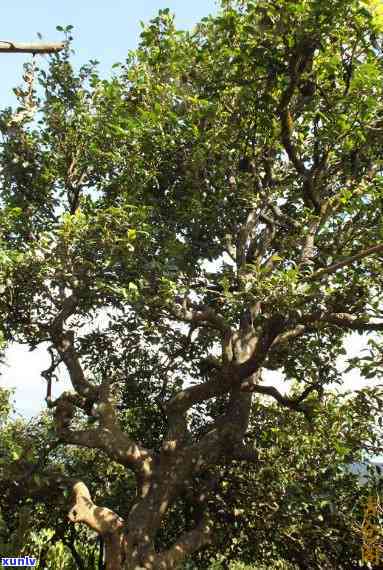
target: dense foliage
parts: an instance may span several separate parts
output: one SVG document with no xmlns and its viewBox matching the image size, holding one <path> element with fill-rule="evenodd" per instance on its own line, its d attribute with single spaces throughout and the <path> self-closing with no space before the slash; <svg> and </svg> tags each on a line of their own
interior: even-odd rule
<svg viewBox="0 0 383 570">
<path fill-rule="evenodd" d="M 104 539 L 107 568 L 173 568 L 209 544 L 224 544 L 233 530 L 240 534 L 222 555 L 267 563 L 277 559 L 312 568 L 348 568 L 357 557 L 357 538 L 348 543 L 353 521 L 348 507 L 364 497 L 340 465 L 361 457 L 362 452 L 381 453 L 378 435 L 382 394 L 378 387 L 355 394 L 342 404 L 327 392 L 328 384 L 343 382 L 335 361 L 344 354 L 343 341 L 351 332 L 370 335 L 371 355 L 349 362 L 368 378 L 381 375 L 382 287 L 382 134 L 383 130 L 381 13 L 376 2 L 300 0 L 224 0 L 218 16 L 206 18 L 191 32 L 178 32 L 167 9 L 144 28 L 138 49 L 117 66 L 111 80 L 100 79 L 95 61 L 76 71 L 70 63 L 71 46 L 50 58 L 48 68 L 36 70 L 38 86 L 33 85 L 33 68 L 26 66 L 25 87 L 17 91 L 21 108 L 1 113 L 0 312 L 2 341 L 47 347 L 52 363 L 42 374 L 47 383 L 47 403 L 54 413 L 54 428 L 32 432 L 28 446 L 17 440 L 8 450 L 13 461 L 3 479 L 16 482 L 18 500 L 42 496 L 55 502 L 64 486 L 73 489 L 68 512 L 71 522 L 84 522 Z M 59 365 L 66 369 L 74 389 L 53 401 L 50 387 Z M 287 395 L 264 382 L 265 372 L 276 369 L 292 387 Z M 238 522 L 230 509 L 243 499 L 246 520 Z M 97 497 L 120 514 L 95 506 L 81 479 Z M 109 468 L 119 476 L 109 504 Z M 73 445 L 90 449 L 70 456 L 65 448 Z M 60 473 L 60 456 L 76 458 Z M 39 476 L 26 478 L 29 468 Z"/>
<path fill-rule="evenodd" d="M 216 521 L 217 541 L 188 563 L 187 569 L 206 568 L 218 570 L 230 563 L 235 570 L 272 568 L 286 570 L 307 567 L 314 568 L 339 568 L 360 558 L 361 533 L 360 528 L 367 495 L 379 492 L 372 479 L 361 488 L 359 479 L 349 469 L 350 462 L 362 460 L 361 451 L 370 438 L 374 439 L 373 426 L 368 416 L 356 426 L 354 417 L 360 414 L 359 406 L 366 412 L 364 396 L 362 391 L 350 406 L 349 398 L 328 397 L 324 413 L 315 423 L 316 430 L 302 418 L 291 412 L 284 416 L 279 413 L 278 407 L 256 403 L 253 413 L 257 417 L 249 431 L 247 439 L 259 441 L 259 460 L 256 468 L 246 468 L 244 461 L 216 469 L 217 486 L 215 499 L 210 498 L 210 506 Z M 41 477 L 54 472 L 66 477 L 77 475 L 85 478 L 96 497 L 100 497 L 109 508 L 121 510 L 127 490 L 133 495 L 134 483 L 118 465 L 107 463 L 94 452 L 54 448 L 47 454 L 41 453 L 41 448 L 53 448 L 52 423 L 47 415 L 27 423 L 9 418 L 6 409 L 4 413 L 0 436 L 4 458 L 0 465 L 2 483 L 0 489 L 2 494 L 0 538 L 1 552 L 5 555 L 37 555 L 40 567 L 52 570 L 77 568 L 98 569 L 100 547 L 95 535 L 82 528 L 80 533 L 66 523 L 66 500 L 59 489 L 40 489 Z M 184 498 L 163 526 L 158 541 L 162 547 L 176 538 L 180 526 L 189 522 L 192 505 Z M 27 494 L 10 483 L 10 473 L 20 482 L 20 474 L 27 464 L 19 458 L 35 453 L 40 459 L 27 476 L 35 481 Z M 141 437 L 146 430 L 148 439 L 153 437 L 157 426 L 152 424 L 150 418 L 146 424 L 134 423 Z M 235 560 L 241 560 L 243 565 L 236 566 Z"/>
</svg>

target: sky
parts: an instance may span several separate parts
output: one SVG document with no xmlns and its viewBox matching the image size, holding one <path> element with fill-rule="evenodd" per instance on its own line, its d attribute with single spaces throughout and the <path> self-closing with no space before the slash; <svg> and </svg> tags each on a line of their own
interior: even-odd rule
<svg viewBox="0 0 383 570">
<path fill-rule="evenodd" d="M 76 64 L 80 65 L 91 59 L 100 60 L 100 69 L 105 78 L 110 74 L 113 63 L 124 60 L 129 50 L 137 46 L 141 28 L 140 21 L 148 22 L 162 8 L 168 8 L 176 14 L 176 23 L 180 29 L 189 29 L 203 17 L 218 10 L 215 0 L 143 0 L 139 1 L 119 0 L 110 0 L 106 2 L 98 0 L 63 0 L 59 2 L 44 0 L 15 0 L 3 3 L 0 27 L 0 41 L 38 41 L 37 33 L 41 33 L 44 41 L 62 41 L 62 34 L 56 30 L 56 26 L 73 25 L 74 47 L 76 53 L 74 57 Z M 1 385 L 16 388 L 15 400 L 17 413 L 29 417 L 44 407 L 45 384 L 40 375 L 41 371 L 49 366 L 49 360 L 44 347 L 30 352 L 26 346 L 14 345 L 7 350 L 7 364 L 0 379 Z M 29 60 L 30 56 L 23 54 L 0 54 L 1 77 L 0 98 L 0 109 L 15 102 L 12 88 L 20 83 L 23 63 Z M 348 356 L 356 356 L 366 345 L 366 339 L 353 334 L 347 342 Z M 354 389 L 362 386 L 358 373 L 351 373 L 345 377 L 345 388 Z M 64 389 L 69 387 L 65 373 L 61 370 L 59 382 L 53 386 L 53 396 L 57 396 Z M 267 383 L 271 383 L 283 390 L 284 386 L 279 373 L 271 373 L 266 376 Z M 339 362 L 340 369 L 346 368 L 345 362 Z"/>
<path fill-rule="evenodd" d="M 42 34 L 44 41 L 62 41 L 64 35 L 56 30 L 56 26 L 73 25 L 74 46 L 76 63 L 84 64 L 91 59 L 99 60 L 102 74 L 107 76 L 113 63 L 123 61 L 130 49 L 134 49 L 137 45 L 141 28 L 140 21 L 147 22 L 157 15 L 159 9 L 168 8 L 176 15 L 177 26 L 181 29 L 190 29 L 202 18 L 217 10 L 216 0 L 130 0 L 63 0 L 59 1 L 45 0 L 15 0 L 11 2 L 1 2 L 0 41 L 38 41 L 37 33 Z M 23 54 L 0 54 L 1 77 L 0 100 L 1 107 L 11 104 L 13 100 L 12 88 L 20 82 L 23 64 L 30 56 Z"/>
</svg>

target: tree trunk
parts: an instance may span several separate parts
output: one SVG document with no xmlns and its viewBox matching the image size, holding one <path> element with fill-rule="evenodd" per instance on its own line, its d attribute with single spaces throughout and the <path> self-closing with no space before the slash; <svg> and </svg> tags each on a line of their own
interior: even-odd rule
<svg viewBox="0 0 383 570">
<path fill-rule="evenodd" d="M 177 568 L 189 554 L 210 540 L 210 527 L 203 521 L 198 521 L 195 529 L 183 533 L 172 547 L 166 551 L 155 552 L 155 538 L 168 508 L 186 487 L 193 464 L 192 460 L 187 461 L 181 453 L 170 457 L 163 456 L 161 463 L 140 486 L 139 495 L 126 520 L 124 520 L 111 510 L 96 506 L 92 501 L 87 487 L 81 482 L 77 482 L 73 488 L 71 508 L 68 515 L 71 522 L 83 522 L 100 534 L 104 542 L 106 570 L 137 570 L 141 569 L 154 570 L 168 570 Z"/>
</svg>

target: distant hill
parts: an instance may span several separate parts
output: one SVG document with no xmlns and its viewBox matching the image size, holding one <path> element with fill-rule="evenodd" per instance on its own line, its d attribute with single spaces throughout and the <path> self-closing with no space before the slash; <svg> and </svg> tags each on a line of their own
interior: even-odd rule
<svg viewBox="0 0 383 570">
<path fill-rule="evenodd" d="M 359 477 L 361 483 L 364 484 L 368 480 L 368 476 L 372 474 L 374 469 L 376 475 L 383 481 L 383 462 L 366 461 L 362 463 L 355 463 L 348 466 L 351 472 L 355 474 Z"/>
</svg>

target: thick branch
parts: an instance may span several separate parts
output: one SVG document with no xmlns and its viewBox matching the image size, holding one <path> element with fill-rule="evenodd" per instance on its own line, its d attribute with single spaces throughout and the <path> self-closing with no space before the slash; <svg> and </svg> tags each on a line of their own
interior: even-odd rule
<svg viewBox="0 0 383 570">
<path fill-rule="evenodd" d="M 58 435 L 61 441 L 70 444 L 99 449 L 103 451 L 110 457 L 121 464 L 139 471 L 146 459 L 150 459 L 151 455 L 149 451 L 142 447 L 137 445 L 128 435 L 113 425 L 110 430 L 105 427 L 101 427 L 97 429 L 81 430 L 73 430 L 69 427 L 74 416 L 75 406 L 82 407 L 81 399 L 77 394 L 63 393 L 60 397 L 53 405 L 56 409 L 56 422 Z"/>
<path fill-rule="evenodd" d="M 243 268 L 246 264 L 246 246 L 248 242 L 252 235 L 260 216 L 260 212 L 257 212 L 257 210 L 253 210 L 248 214 L 246 221 L 240 229 L 238 235 L 236 250 L 236 260 L 237 268 L 239 269 Z"/>
<path fill-rule="evenodd" d="M 68 518 L 73 522 L 83 522 L 90 528 L 102 536 L 104 536 L 109 533 L 113 533 L 123 528 L 124 524 L 124 520 L 108 508 L 98 507 L 93 503 L 88 489 L 83 482 L 78 482 L 73 486 L 72 495 L 72 505 L 68 514 Z"/>
<path fill-rule="evenodd" d="M 356 317 L 354 315 L 347 313 L 316 313 L 305 318 L 305 322 L 323 322 L 336 325 L 342 328 L 363 332 L 364 331 L 383 331 L 383 322 L 372 322 L 368 321 L 364 318 Z"/>
<path fill-rule="evenodd" d="M 217 313 L 210 307 L 206 306 L 200 307 L 194 307 L 186 297 L 182 302 L 182 306 L 176 305 L 169 307 L 169 311 L 173 316 L 182 321 L 196 325 L 202 325 L 204 324 L 223 333 L 230 331 L 230 327 L 224 318 L 224 317 Z"/>
<path fill-rule="evenodd" d="M 281 137 L 283 145 L 290 160 L 295 167 L 298 173 L 305 177 L 309 174 L 303 162 L 299 157 L 295 146 L 293 142 L 293 120 L 289 108 L 290 103 L 298 83 L 299 79 L 312 55 L 307 49 L 303 58 L 297 45 L 296 51 L 291 56 L 289 64 L 289 84 L 283 93 L 281 98 L 279 111 L 281 123 Z"/>
<path fill-rule="evenodd" d="M 303 335 L 306 330 L 306 326 L 301 324 L 299 324 L 294 328 L 286 331 L 278 335 L 277 336 L 274 340 L 271 346 L 271 348 L 273 348 L 277 346 L 288 342 L 293 339 Z"/>
<path fill-rule="evenodd" d="M 313 206 L 316 212 L 320 212 L 320 206 L 318 198 L 314 190 L 313 183 L 313 178 L 314 170 L 307 169 L 304 161 L 299 155 L 294 139 L 293 117 L 289 107 L 300 78 L 305 71 L 311 67 L 315 48 L 312 42 L 303 41 L 301 45 L 297 45 L 291 57 L 289 67 L 289 83 L 282 95 L 279 109 L 279 113 L 281 124 L 281 140 L 289 159 L 294 166 L 298 174 L 300 174 L 303 180 L 303 198 L 308 206 Z M 314 166 L 317 167 L 317 161 L 314 160 Z"/>
<path fill-rule="evenodd" d="M 55 53 L 61 51 L 65 46 L 65 42 L 55 43 L 24 43 L 5 41 L 0 41 L 0 52 L 9 53 L 21 53 L 44 54 Z"/>
<path fill-rule="evenodd" d="M 59 353 L 68 370 L 72 384 L 76 392 L 90 400 L 95 400 L 96 396 L 96 391 L 94 386 L 89 382 L 86 379 L 74 346 L 74 335 L 72 331 L 64 331 L 64 325 L 66 320 L 73 315 L 77 306 L 78 300 L 74 294 L 65 299 L 61 310 L 54 320 L 49 328 L 54 346 Z"/>
<path fill-rule="evenodd" d="M 309 227 L 302 250 L 300 262 L 303 266 L 304 265 L 311 263 L 315 255 L 315 238 L 317 233 L 320 226 L 320 222 L 321 222 L 320 218 L 316 217 L 316 218 L 310 221 Z"/>
<path fill-rule="evenodd" d="M 174 545 L 165 553 L 159 555 L 159 568 L 175 568 L 189 555 L 196 551 L 203 546 L 210 543 L 212 539 L 212 529 L 210 521 L 203 521 L 194 529 L 184 533 Z"/>
<path fill-rule="evenodd" d="M 241 381 L 245 380 L 253 375 L 259 370 L 266 358 L 268 351 L 279 334 L 281 334 L 285 323 L 283 317 L 276 315 L 268 320 L 257 342 L 254 350 L 251 356 L 245 361 L 241 363 L 234 363 L 223 367 L 215 373 L 214 377 L 203 383 L 189 387 L 179 392 L 170 400 L 166 406 L 166 411 L 169 422 L 173 427 L 174 432 L 184 429 L 185 424 L 184 419 L 186 411 L 195 404 L 205 401 L 213 397 L 227 393 L 230 389 L 240 385 Z"/>
<path fill-rule="evenodd" d="M 113 511 L 104 507 L 99 507 L 93 503 L 88 489 L 85 484 L 81 482 L 77 482 L 73 487 L 72 492 L 72 505 L 68 514 L 69 520 L 74 523 L 80 522 L 85 524 L 94 531 L 98 533 L 103 539 L 105 547 L 106 561 L 106 570 L 120 570 L 122 561 L 124 537 L 123 530 L 125 525 L 125 521 Z"/>
<path fill-rule="evenodd" d="M 206 382 L 188 387 L 178 393 L 166 404 L 165 409 L 169 424 L 169 430 L 168 439 L 172 438 L 176 439 L 182 436 L 185 432 L 186 428 L 185 413 L 189 409 L 195 404 L 203 402 L 213 397 L 227 393 L 230 388 L 230 384 L 217 375 Z"/>
<path fill-rule="evenodd" d="M 292 117 L 286 105 L 281 110 L 280 114 L 281 122 L 281 137 L 283 145 L 288 156 L 290 160 L 299 174 L 304 177 L 308 177 L 309 173 L 305 167 L 303 162 L 298 156 L 297 150 L 293 142 L 293 124 Z"/>
<path fill-rule="evenodd" d="M 273 315 L 266 323 L 260 336 L 253 352 L 249 359 L 242 363 L 235 366 L 233 371 L 235 376 L 235 380 L 240 381 L 249 378 L 259 370 L 267 356 L 267 353 L 277 337 L 281 334 L 284 328 L 285 324 L 284 318 L 280 315 Z"/>
<path fill-rule="evenodd" d="M 41 461 L 34 463 L 29 462 L 23 458 L 9 463 L 7 476 L 2 478 L 0 482 L 0 493 L 9 492 L 14 501 L 18 500 L 25 497 L 34 498 L 46 502 L 48 497 L 61 497 L 64 491 L 73 486 L 79 480 L 72 477 L 68 477 L 60 471 L 56 471 L 51 468 L 45 469 Z"/>
<path fill-rule="evenodd" d="M 290 226 L 291 226 L 296 229 L 300 229 L 300 224 L 296 220 L 289 216 L 281 210 L 277 204 L 271 203 L 270 206 L 271 209 L 276 218 Z"/>
<path fill-rule="evenodd" d="M 359 252 L 343 260 L 333 264 L 329 266 L 319 270 L 304 279 L 307 281 L 311 281 L 316 280 L 320 278 L 325 275 L 328 275 L 334 273 L 341 268 L 349 265 L 372 254 L 376 253 L 383 252 L 383 244 L 378 244 L 378 245 L 370 247 Z"/>
<path fill-rule="evenodd" d="M 236 385 L 230 392 L 230 397 L 225 409 L 224 413 L 217 417 L 207 432 L 203 436 L 191 449 L 197 459 L 196 463 L 199 467 L 212 462 L 218 461 L 220 457 L 225 456 L 233 458 L 237 451 L 243 448 L 242 443 L 249 425 L 249 421 L 252 399 L 252 394 L 241 390 L 241 385 Z"/>
<path fill-rule="evenodd" d="M 57 431 L 61 441 L 71 444 L 103 450 L 110 457 L 116 461 L 140 473 L 146 460 L 151 460 L 151 453 L 143 447 L 139 446 L 125 433 L 121 430 L 110 395 L 110 383 L 107 379 L 99 386 L 93 385 L 86 379 L 77 353 L 74 347 L 74 335 L 72 331 L 64 331 L 64 323 L 75 311 L 77 304 L 77 298 L 73 294 L 64 300 L 62 309 L 49 327 L 53 342 L 68 370 L 72 384 L 76 393 L 63 393 L 51 406 L 56 408 L 56 419 Z M 97 429 L 76 431 L 70 429 L 76 407 L 82 409 L 89 416 L 95 416 L 101 426 Z"/>
<path fill-rule="evenodd" d="M 255 260 L 259 264 L 263 258 L 270 247 L 275 237 L 276 233 L 276 226 L 274 220 L 264 214 L 260 214 L 260 219 L 265 223 L 266 227 L 262 233 L 258 238 L 256 237 L 251 241 L 247 252 L 246 259 L 246 263 L 254 263 Z M 265 265 L 267 265 L 271 267 L 267 260 Z"/>
</svg>

